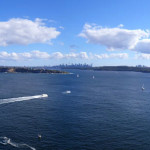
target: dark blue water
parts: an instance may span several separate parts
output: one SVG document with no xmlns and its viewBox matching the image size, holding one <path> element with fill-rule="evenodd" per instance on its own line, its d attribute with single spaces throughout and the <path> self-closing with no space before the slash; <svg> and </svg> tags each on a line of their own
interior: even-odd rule
<svg viewBox="0 0 150 150">
<path fill-rule="evenodd" d="M 103 72 L 85 71 L 73 70 L 74 74 L 65 75 L 57 74 L 0 74 L 0 99 L 14 98 L 26 96 L 32 96 L 42 94 L 44 93 L 49 95 L 49 98 L 34 99 L 30 100 L 5 104 L 0 104 L 0 139 L 2 143 L 0 145 L 0 150 L 12 150 L 23 149 L 30 150 L 32 146 L 37 150 L 112 150 L 142 150 L 140 149 L 149 150 L 150 144 L 150 74 L 130 72 Z M 4 145 L 4 136 L 11 140 L 11 144 L 7 141 Z M 38 133 L 42 135 L 41 141 L 37 137 Z M 144 83 L 145 89 L 142 93 L 141 88 Z M 68 90 L 72 92 L 69 94 L 62 93 Z M 77 72 L 80 76 L 78 79 L 76 76 Z M 91 79 L 94 74 L 95 79 Z M 21 144 L 26 144 L 30 147 Z"/>
</svg>

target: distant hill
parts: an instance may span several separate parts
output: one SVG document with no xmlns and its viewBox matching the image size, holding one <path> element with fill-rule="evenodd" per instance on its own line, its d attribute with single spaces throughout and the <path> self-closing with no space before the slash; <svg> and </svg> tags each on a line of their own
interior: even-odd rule
<svg viewBox="0 0 150 150">
<path fill-rule="evenodd" d="M 88 70 L 103 71 L 130 71 L 139 72 L 150 73 L 150 67 L 142 66 L 135 66 L 137 67 L 129 66 L 105 66 L 97 67 L 93 67 L 90 65 L 59 65 L 58 67 L 61 69 L 73 69 Z"/>
<path fill-rule="evenodd" d="M 0 72 L 7 73 L 51 73 L 49 74 L 56 73 L 60 73 L 67 74 L 68 72 L 56 70 L 41 69 L 26 67 L 0 67 Z"/>
<path fill-rule="evenodd" d="M 102 71 L 130 71 L 139 72 L 150 73 L 150 67 L 138 67 L 124 66 L 104 66 L 102 67 L 94 67 L 90 68 L 93 70 Z"/>
<path fill-rule="evenodd" d="M 58 66 L 52 67 L 53 68 L 52 70 L 51 67 L 6 67 L 1 66 L 0 69 L 0 73 L 48 73 L 52 74 L 53 73 L 57 73 L 68 74 L 68 72 L 64 71 L 60 70 L 62 69 L 64 70 L 67 69 L 75 69 L 86 70 L 103 71 L 130 71 L 137 72 L 150 73 L 150 67 L 141 67 L 135 66 L 137 67 L 127 66 L 105 66 L 99 67 L 85 66 L 79 65 L 81 66 L 71 66 L 71 65 L 66 66 L 62 65 L 64 66 L 59 65 L 61 66 L 56 67 Z M 55 69 L 56 69 L 57 70 L 53 70 Z"/>
</svg>

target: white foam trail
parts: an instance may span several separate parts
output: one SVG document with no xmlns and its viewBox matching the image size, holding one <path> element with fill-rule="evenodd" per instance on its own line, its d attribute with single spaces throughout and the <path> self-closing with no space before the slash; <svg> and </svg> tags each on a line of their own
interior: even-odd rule
<svg viewBox="0 0 150 150">
<path fill-rule="evenodd" d="M 32 150 L 37 150 L 33 147 L 29 146 L 29 145 L 24 143 L 22 144 L 17 143 L 15 142 L 11 142 L 13 141 L 9 138 L 5 137 L 0 137 L 0 141 L 1 139 L 0 144 L 7 145 L 9 144 L 10 145 L 17 148 L 23 148 L 27 147 L 31 149 Z"/>
<path fill-rule="evenodd" d="M 0 105 L 3 104 L 16 102 L 28 100 L 36 99 L 41 98 L 48 97 L 48 95 L 46 94 L 42 94 L 42 95 L 28 96 L 24 97 L 12 98 L 4 99 L 0 99 Z"/>
</svg>

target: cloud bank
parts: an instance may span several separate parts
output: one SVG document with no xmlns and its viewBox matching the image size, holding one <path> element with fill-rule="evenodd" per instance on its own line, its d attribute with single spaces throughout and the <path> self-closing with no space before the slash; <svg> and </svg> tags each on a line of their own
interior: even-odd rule
<svg viewBox="0 0 150 150">
<path fill-rule="evenodd" d="M 114 53 L 110 54 L 99 54 L 101 55 L 95 54 L 94 57 L 100 59 L 113 58 L 126 59 L 128 58 L 128 54 L 126 53 Z"/>
<path fill-rule="evenodd" d="M 142 29 L 131 30 L 120 28 L 124 26 L 122 24 L 115 28 L 110 28 L 93 25 L 87 24 L 85 24 L 82 31 L 79 35 L 79 36 L 84 38 L 88 40 L 87 41 L 88 43 L 99 44 L 107 47 L 107 50 L 131 50 L 141 52 L 150 53 L 150 41 L 149 37 L 150 33 L 149 30 L 140 30 Z"/>
<path fill-rule="evenodd" d="M 134 58 L 137 59 L 141 59 L 150 60 L 150 54 L 140 53 L 137 54 L 136 53 Z"/>
<path fill-rule="evenodd" d="M 128 58 L 128 54 L 126 53 L 119 53 L 103 54 L 88 54 L 85 52 L 76 53 L 72 53 L 64 54 L 60 52 L 57 52 L 50 54 L 46 52 L 43 52 L 36 50 L 35 51 L 19 53 L 14 53 L 16 52 L 9 53 L 5 51 L 0 52 L 0 60 L 15 61 L 29 60 L 38 59 L 50 59 L 48 60 L 53 59 L 81 59 L 79 60 L 86 59 L 106 59 L 111 58 L 126 59 Z"/>
<path fill-rule="evenodd" d="M 0 46 L 6 46 L 14 44 L 26 45 L 34 43 L 50 43 L 52 39 L 54 39 L 61 33 L 55 29 L 57 28 L 51 27 L 47 27 L 43 22 L 41 19 L 37 18 L 34 21 L 26 19 L 16 18 L 12 18 L 14 19 L 11 19 L 6 22 L 0 22 Z"/>
</svg>

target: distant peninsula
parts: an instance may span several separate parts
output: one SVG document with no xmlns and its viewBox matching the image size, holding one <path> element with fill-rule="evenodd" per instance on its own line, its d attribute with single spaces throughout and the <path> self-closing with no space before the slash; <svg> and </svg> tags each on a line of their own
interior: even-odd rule
<svg viewBox="0 0 150 150">
<path fill-rule="evenodd" d="M 150 73 L 150 67 L 139 67 L 125 66 L 104 66 L 102 67 L 94 67 L 90 68 L 93 70 L 102 71 L 128 71 L 137 72 Z"/>
<path fill-rule="evenodd" d="M 55 68 L 66 69 L 74 69 L 87 70 L 102 71 L 128 71 L 137 72 L 150 73 L 150 67 L 142 66 L 143 65 L 133 66 L 105 66 L 93 67 L 92 65 L 84 64 L 73 64 L 71 65 L 61 65 L 53 67 L 53 68 L 57 67 Z"/>
<path fill-rule="evenodd" d="M 57 70 L 52 70 L 41 68 L 42 69 L 31 67 L 0 67 L 0 73 L 47 73 L 51 74 L 55 73 L 62 74 L 68 74 L 68 72 Z"/>
<path fill-rule="evenodd" d="M 79 69 L 83 70 L 87 70 L 102 71 L 128 71 L 137 72 L 150 73 L 150 67 L 138 67 L 124 66 L 101 66 L 103 67 L 98 67 L 84 68 L 79 68 Z"/>
<path fill-rule="evenodd" d="M 77 69 L 81 70 L 85 70 L 102 71 L 128 71 L 137 72 L 150 73 L 150 67 L 142 66 L 135 66 L 137 67 L 131 66 L 106 66 L 94 67 L 90 65 L 81 65 L 79 66 L 75 65 L 77 66 L 71 65 L 58 65 L 60 66 L 56 66 L 50 67 L 51 66 L 31 67 L 6 67 L 0 66 L 0 73 L 44 73 L 55 74 L 53 73 L 62 74 L 70 74 L 66 71 L 62 71 L 64 70 Z"/>
</svg>

